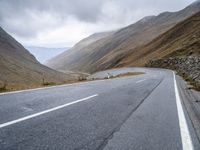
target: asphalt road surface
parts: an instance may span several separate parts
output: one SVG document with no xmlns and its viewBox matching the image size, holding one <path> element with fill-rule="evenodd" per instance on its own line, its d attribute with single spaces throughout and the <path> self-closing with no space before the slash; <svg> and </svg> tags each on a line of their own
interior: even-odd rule
<svg viewBox="0 0 200 150">
<path fill-rule="evenodd" d="M 114 75 L 125 72 L 136 71 L 145 72 L 145 75 L 133 76 L 105 80 L 101 80 L 40 89 L 15 92 L 4 94 L 0 94 L 0 150 L 93 150 L 99 150 L 103 149 L 108 150 L 170 150 L 185 150 L 200 149 L 200 145 L 194 129 L 182 103 L 181 97 L 174 73 L 168 70 L 133 68 L 125 68 L 123 69 L 111 70 L 95 74 L 90 78 L 99 77 L 104 77 L 109 73 Z"/>
</svg>

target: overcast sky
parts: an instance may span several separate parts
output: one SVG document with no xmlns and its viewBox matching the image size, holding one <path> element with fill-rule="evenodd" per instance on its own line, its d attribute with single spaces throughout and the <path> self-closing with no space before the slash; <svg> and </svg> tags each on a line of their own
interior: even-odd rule
<svg viewBox="0 0 200 150">
<path fill-rule="evenodd" d="M 23 44 L 27 46 L 32 45 L 38 46 L 53 47 L 67 47 L 71 46 L 83 38 L 88 36 L 92 33 L 117 29 L 135 22 L 140 19 L 146 16 L 152 15 L 156 15 L 164 11 L 176 11 L 182 9 L 196 0 L 0 0 L 0 25 L 9 33 L 13 36 L 19 41 Z"/>
</svg>

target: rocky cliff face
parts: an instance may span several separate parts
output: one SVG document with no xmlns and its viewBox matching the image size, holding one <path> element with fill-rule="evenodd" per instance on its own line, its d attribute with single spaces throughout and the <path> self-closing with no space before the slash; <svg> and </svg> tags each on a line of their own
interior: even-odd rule
<svg viewBox="0 0 200 150">
<path fill-rule="evenodd" d="M 194 85 L 196 89 L 200 90 L 200 57 L 197 57 L 192 56 L 188 57 L 183 57 L 181 58 L 177 57 L 173 57 L 162 59 L 155 60 L 151 61 L 145 65 L 148 67 L 152 67 L 161 68 L 171 69 L 174 70 L 180 75 L 188 81 L 189 81 Z"/>
</svg>

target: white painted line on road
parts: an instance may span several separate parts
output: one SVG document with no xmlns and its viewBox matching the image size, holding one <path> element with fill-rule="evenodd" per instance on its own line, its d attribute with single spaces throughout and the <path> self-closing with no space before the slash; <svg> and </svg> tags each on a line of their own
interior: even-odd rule
<svg viewBox="0 0 200 150">
<path fill-rule="evenodd" d="M 175 74 L 173 71 L 174 79 L 174 83 L 175 91 L 176 101 L 178 113 L 179 122 L 180 130 L 181 135 L 182 143 L 183 150 L 192 150 L 194 149 L 193 146 L 191 138 L 188 127 L 185 115 L 184 114 L 183 107 L 181 103 L 181 99 L 179 93 L 176 80 Z"/>
<path fill-rule="evenodd" d="M 81 102 L 88 100 L 94 97 L 98 96 L 98 94 L 97 94 L 84 98 L 80 99 L 69 103 L 58 106 L 44 111 L 34 114 L 21 118 L 11 121 L 1 124 L 0 123 L 0 128 L 3 128 L 17 123 L 33 118 L 47 113 L 58 110 L 59 109 L 61 109 L 68 106 Z"/>
<path fill-rule="evenodd" d="M 145 79 L 141 80 L 140 80 L 135 83 L 139 83 L 147 80 Z"/>
</svg>

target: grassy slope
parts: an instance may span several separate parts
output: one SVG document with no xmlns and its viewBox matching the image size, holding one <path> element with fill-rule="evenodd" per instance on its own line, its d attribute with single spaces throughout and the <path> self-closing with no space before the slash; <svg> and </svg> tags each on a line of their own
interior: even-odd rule
<svg viewBox="0 0 200 150">
<path fill-rule="evenodd" d="M 85 67 L 83 64 L 85 64 L 87 60 L 86 57 L 92 53 L 93 48 L 97 46 L 102 44 L 105 41 L 99 41 L 100 39 L 105 38 L 105 39 L 113 34 L 113 32 L 104 32 L 100 33 L 97 33 L 90 36 L 84 39 L 77 43 L 74 47 L 67 51 L 66 51 L 51 59 L 46 62 L 46 65 L 54 69 L 59 70 L 66 71 L 85 72 L 84 67 Z M 98 43 L 94 45 L 92 43 Z M 80 68 L 80 64 L 82 64 L 81 67 Z"/>
<path fill-rule="evenodd" d="M 200 54 L 200 12 L 178 24 L 170 30 L 159 36 L 155 39 L 149 43 L 144 46 L 134 49 L 132 53 L 127 54 L 125 58 L 119 63 L 115 66 L 117 67 L 122 66 L 143 66 L 150 60 L 159 59 L 164 57 L 177 56 L 186 56 L 195 55 L 199 56 Z"/>
<path fill-rule="evenodd" d="M 79 50 L 79 52 L 82 51 L 81 53 L 77 53 L 76 51 L 72 52 L 65 57 L 63 56 L 64 59 L 60 62 L 57 60 L 59 63 L 52 66 L 53 68 L 58 69 L 58 68 L 62 70 L 69 69 L 75 71 L 91 72 L 90 73 L 115 67 L 120 66 L 126 65 L 131 62 L 126 63 L 126 57 L 130 55 L 140 55 L 140 50 L 137 49 L 137 51 L 134 49 L 148 43 L 171 28 L 178 23 L 182 21 L 195 13 L 200 10 L 200 1 L 199 3 L 195 3 L 180 11 L 171 13 L 172 12 L 166 12 L 156 16 L 147 17 L 134 24 L 122 29 L 117 31 L 111 35 L 89 44 L 89 45 Z M 69 61 L 72 59 L 77 61 Z"/>
<path fill-rule="evenodd" d="M 68 74 L 60 73 L 45 66 L 39 63 L 32 54 L 31 54 L 19 43 L 13 38 L 9 35 L 1 28 L 0 29 L 0 88 L 1 90 L 5 89 L 5 84 L 7 89 L 19 89 L 35 87 L 42 86 L 43 82 L 47 83 L 53 83 L 58 84 L 72 80 L 76 80 L 75 79 L 72 75 Z"/>
<path fill-rule="evenodd" d="M 200 90 L 200 72 L 199 68 L 200 54 L 200 11 L 198 13 L 182 22 L 178 24 L 173 28 L 167 32 L 157 38 L 145 46 L 137 49 L 142 51 L 143 53 L 138 56 L 131 56 L 125 60 L 122 64 L 123 65 L 127 64 L 131 66 L 139 65 L 143 66 L 146 64 L 147 67 L 155 67 L 173 69 L 187 81 L 188 81 L 196 88 L 194 89 Z"/>
</svg>

